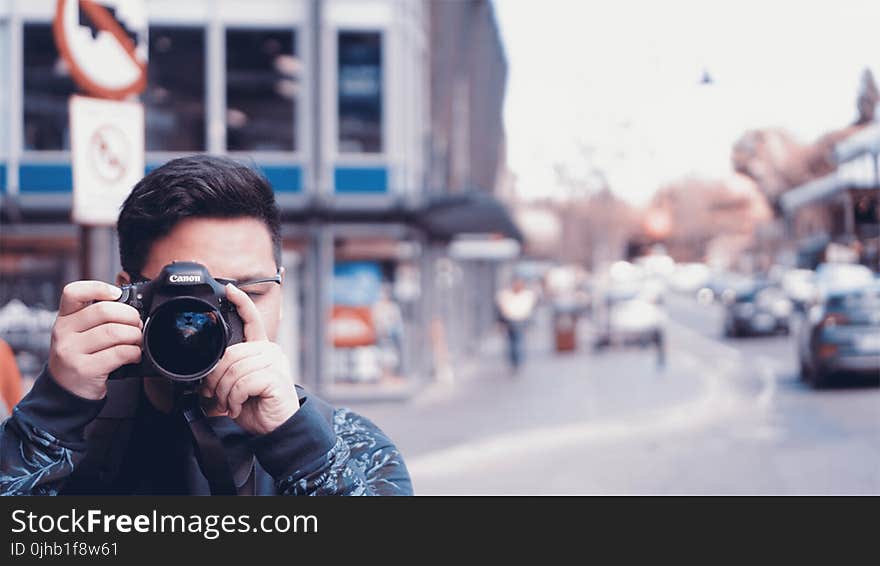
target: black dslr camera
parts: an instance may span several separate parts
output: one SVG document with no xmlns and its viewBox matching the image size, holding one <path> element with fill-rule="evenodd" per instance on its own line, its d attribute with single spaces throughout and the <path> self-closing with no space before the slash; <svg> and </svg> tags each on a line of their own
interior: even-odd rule
<svg viewBox="0 0 880 566">
<path fill-rule="evenodd" d="M 233 304 L 227 300 L 225 286 L 212 277 L 205 266 L 194 262 L 173 262 L 164 267 L 156 279 L 138 282 L 122 287 L 122 294 L 117 301 L 128 304 L 138 310 L 144 323 L 142 350 L 141 363 L 122 366 L 111 377 L 162 376 L 176 382 L 196 382 L 212 371 L 224 354 L 226 347 L 244 341 L 243 322 Z"/>
</svg>

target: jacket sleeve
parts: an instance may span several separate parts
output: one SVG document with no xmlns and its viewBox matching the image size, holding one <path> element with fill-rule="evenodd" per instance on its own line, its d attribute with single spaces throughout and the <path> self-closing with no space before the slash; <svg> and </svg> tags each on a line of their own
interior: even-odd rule
<svg viewBox="0 0 880 566">
<path fill-rule="evenodd" d="M 100 413 L 105 401 L 84 399 L 75 395 L 58 385 L 45 368 L 31 390 L 14 409 L 13 414 L 0 425 L 0 495 L 56 495 L 86 454 L 85 427 Z"/>
<path fill-rule="evenodd" d="M 388 437 L 374 424 L 367 419 L 346 409 L 322 410 L 328 406 L 317 398 L 305 397 L 300 400 L 300 409 L 285 423 L 274 431 L 256 439 L 255 453 L 264 469 L 272 475 L 280 492 L 285 495 L 413 495 L 410 478 L 401 454 Z"/>
</svg>

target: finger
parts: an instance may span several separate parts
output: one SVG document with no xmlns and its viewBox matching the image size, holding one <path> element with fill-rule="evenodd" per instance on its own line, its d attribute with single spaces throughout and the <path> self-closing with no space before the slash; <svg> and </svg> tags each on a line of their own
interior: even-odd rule
<svg viewBox="0 0 880 566">
<path fill-rule="evenodd" d="M 78 311 L 96 301 L 114 301 L 120 297 L 122 293 L 121 289 L 117 287 L 101 281 L 75 281 L 65 286 L 62 292 L 60 302 L 58 316 L 66 316 Z"/>
<path fill-rule="evenodd" d="M 106 375 L 124 365 L 136 363 L 141 360 L 141 349 L 139 346 L 124 344 L 111 347 L 93 354 L 89 356 L 89 360 L 92 366 L 91 370 L 97 375 Z"/>
<path fill-rule="evenodd" d="M 246 357 L 258 355 L 265 347 L 265 343 L 257 342 L 242 342 L 231 346 L 227 348 L 223 356 L 214 369 L 205 378 L 201 390 L 204 397 L 213 397 L 218 383 L 225 373 L 229 366 Z"/>
<path fill-rule="evenodd" d="M 90 354 L 118 345 L 125 344 L 141 346 L 143 333 L 139 328 L 127 324 L 115 323 L 107 323 L 95 327 L 79 334 L 77 339 L 82 341 L 85 353 Z"/>
<path fill-rule="evenodd" d="M 70 328 L 80 332 L 86 331 L 106 323 L 116 323 L 125 324 L 142 329 L 143 325 L 138 311 L 130 305 L 108 301 L 101 301 L 88 306 L 70 316 Z"/>
<path fill-rule="evenodd" d="M 238 361 L 230 366 L 218 383 L 215 392 L 214 396 L 218 401 L 221 409 L 228 409 L 226 401 L 230 391 L 241 378 L 261 371 L 268 367 L 272 364 L 272 359 L 267 356 L 251 356 Z"/>
<path fill-rule="evenodd" d="M 236 307 L 238 313 L 244 324 L 244 335 L 246 341 L 258 341 L 267 340 L 268 338 L 260 313 L 256 306 L 248 295 L 230 283 L 226 285 L 227 291 L 227 297 Z"/>
<path fill-rule="evenodd" d="M 230 418 L 235 419 L 240 415 L 243 405 L 251 398 L 258 398 L 263 396 L 271 387 L 273 382 L 271 377 L 268 373 L 254 372 L 243 377 L 235 382 L 228 395 L 224 403 L 227 408 L 228 414 Z"/>
</svg>

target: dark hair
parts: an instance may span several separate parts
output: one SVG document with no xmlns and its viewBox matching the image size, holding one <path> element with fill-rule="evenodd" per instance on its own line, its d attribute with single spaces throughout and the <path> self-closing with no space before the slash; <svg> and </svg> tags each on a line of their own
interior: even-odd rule
<svg viewBox="0 0 880 566">
<path fill-rule="evenodd" d="M 252 168 L 225 157 L 195 155 L 172 160 L 152 171 L 136 184 L 122 206 L 117 225 L 122 269 L 131 275 L 140 273 L 155 242 L 168 234 L 180 222 L 189 218 L 229 218 L 252 217 L 264 222 L 271 236 L 276 264 L 280 265 L 281 246 L 280 229 L 280 214 L 271 186 L 263 176 Z"/>
</svg>

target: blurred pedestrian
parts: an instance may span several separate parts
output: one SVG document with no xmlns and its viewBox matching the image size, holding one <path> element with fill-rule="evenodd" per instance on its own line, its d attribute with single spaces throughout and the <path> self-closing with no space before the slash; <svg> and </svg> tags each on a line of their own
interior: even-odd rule
<svg viewBox="0 0 880 566">
<path fill-rule="evenodd" d="M 524 358 L 524 347 L 523 343 L 526 328 L 532 318 L 537 301 L 537 296 L 533 291 L 527 288 L 524 281 L 519 278 L 515 278 L 509 287 L 501 289 L 496 296 L 496 304 L 501 322 L 505 327 L 508 340 L 508 355 L 511 368 L 514 374 L 518 373 Z"/>
<path fill-rule="evenodd" d="M 656 331 L 654 338 L 654 340 L 657 352 L 656 363 L 658 369 L 661 370 L 666 366 L 666 352 L 664 330 L 661 328 Z"/>
<path fill-rule="evenodd" d="M 21 375 L 16 362 L 14 352 L 7 342 L 0 338 L 0 401 L 2 401 L 6 409 L 5 414 L 11 415 L 15 406 L 21 399 L 23 395 L 23 384 Z"/>
<path fill-rule="evenodd" d="M 393 297 L 390 284 L 384 283 L 380 289 L 379 298 L 372 308 L 372 313 L 376 331 L 376 340 L 381 353 L 381 363 L 384 377 L 399 376 L 403 351 L 404 322 L 400 307 Z"/>
</svg>

